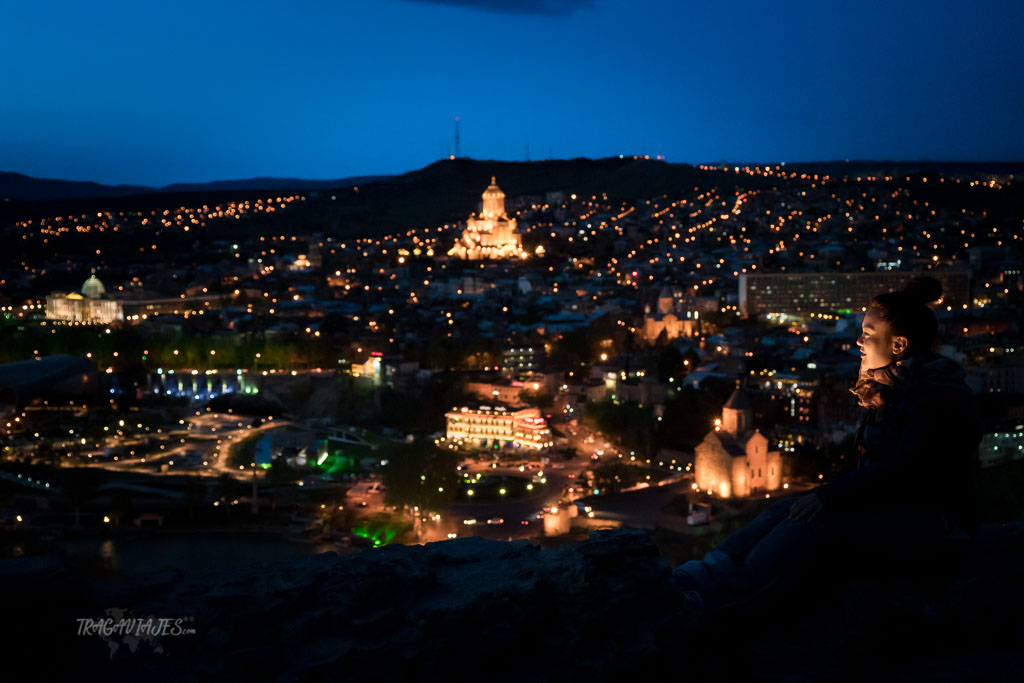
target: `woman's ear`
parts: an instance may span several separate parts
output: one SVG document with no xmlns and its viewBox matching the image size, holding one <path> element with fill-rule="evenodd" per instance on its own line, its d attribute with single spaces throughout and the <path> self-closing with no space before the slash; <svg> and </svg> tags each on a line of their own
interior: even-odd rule
<svg viewBox="0 0 1024 683">
<path fill-rule="evenodd" d="M 892 336 L 892 350 L 894 355 L 898 358 L 902 357 L 909 345 L 906 337 L 902 336 Z"/>
</svg>

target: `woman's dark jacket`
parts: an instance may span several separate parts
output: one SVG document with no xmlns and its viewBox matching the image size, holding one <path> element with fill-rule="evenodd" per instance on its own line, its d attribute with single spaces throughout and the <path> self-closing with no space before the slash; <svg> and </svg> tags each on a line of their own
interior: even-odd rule
<svg viewBox="0 0 1024 683">
<path fill-rule="evenodd" d="M 978 469 L 978 447 L 982 432 L 977 404 L 973 393 L 964 381 L 965 374 L 959 363 L 937 354 L 926 354 L 900 362 L 899 379 L 886 389 L 884 406 L 880 409 L 867 408 L 861 421 L 856 442 L 861 455 L 856 469 L 814 490 L 827 510 L 877 504 L 907 504 L 934 509 L 973 536 L 977 530 L 977 506 L 975 487 Z"/>
</svg>

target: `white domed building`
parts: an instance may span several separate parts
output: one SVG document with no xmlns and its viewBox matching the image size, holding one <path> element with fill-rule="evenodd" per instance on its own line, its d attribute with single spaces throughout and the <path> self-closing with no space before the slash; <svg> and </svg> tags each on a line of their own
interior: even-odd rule
<svg viewBox="0 0 1024 683">
<path fill-rule="evenodd" d="M 106 288 L 96 276 L 94 268 L 89 278 L 83 283 L 80 292 L 62 293 L 54 292 L 47 297 L 46 308 L 46 319 L 77 324 L 109 324 L 124 319 L 122 302 L 106 297 Z"/>
</svg>

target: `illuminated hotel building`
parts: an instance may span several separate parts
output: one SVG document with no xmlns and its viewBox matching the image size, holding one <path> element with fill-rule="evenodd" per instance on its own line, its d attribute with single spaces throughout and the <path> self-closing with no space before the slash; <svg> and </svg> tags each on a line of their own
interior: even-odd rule
<svg viewBox="0 0 1024 683">
<path fill-rule="evenodd" d="M 505 195 L 492 177 L 491 185 L 483 192 L 482 210 L 479 216 L 472 216 L 468 219 L 466 228 L 451 250 L 447 251 L 449 256 L 467 260 L 493 259 L 526 258 L 527 254 L 522 247 L 521 236 L 516 229 L 516 220 L 505 213 Z"/>
<path fill-rule="evenodd" d="M 81 293 L 52 293 L 47 297 L 46 308 L 46 317 L 50 320 L 88 324 L 107 324 L 124 319 L 122 303 L 117 300 L 105 298 L 106 288 L 93 272 L 81 287 Z"/>
<path fill-rule="evenodd" d="M 739 306 L 742 316 L 755 316 L 770 313 L 798 316 L 813 313 L 834 314 L 848 312 L 859 313 L 873 295 L 902 289 L 918 273 L 889 271 L 847 273 L 829 272 L 803 273 L 744 273 L 739 276 Z M 970 302 L 969 271 L 930 271 L 926 273 L 941 281 L 943 288 L 943 304 L 958 308 Z"/>
<path fill-rule="evenodd" d="M 537 408 L 528 408 L 516 411 L 510 411 L 500 407 L 483 406 L 477 409 L 465 407 L 454 409 L 446 414 L 447 424 L 447 439 L 453 441 L 472 441 L 483 445 L 510 444 L 516 447 L 535 449 L 541 449 L 553 446 L 553 438 L 545 419 Z"/>
</svg>

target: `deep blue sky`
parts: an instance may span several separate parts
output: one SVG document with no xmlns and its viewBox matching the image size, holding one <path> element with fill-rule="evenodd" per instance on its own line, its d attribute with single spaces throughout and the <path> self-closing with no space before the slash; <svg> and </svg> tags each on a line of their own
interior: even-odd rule
<svg viewBox="0 0 1024 683">
<path fill-rule="evenodd" d="M 454 116 L 460 116 L 463 154 L 477 158 L 523 160 L 528 135 L 531 158 L 647 154 L 682 162 L 853 159 L 1024 160 L 1024 50 L 1020 50 L 1024 3 L 1019 0 L 802 2 L 647 0 L 313 0 L 55 1 L 7 2 L 0 23 L 0 169 L 38 176 L 116 183 L 160 184 L 269 175 L 314 178 L 401 172 L 426 165 L 451 150 Z"/>
</svg>

